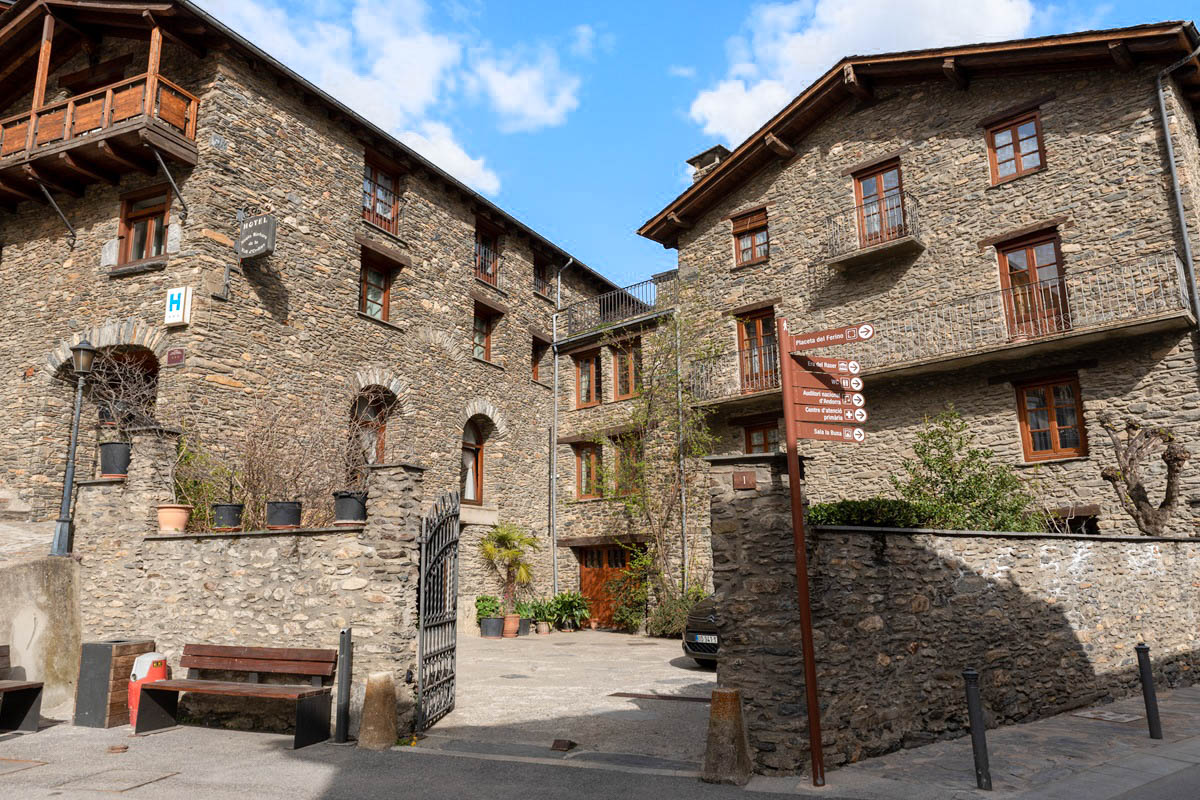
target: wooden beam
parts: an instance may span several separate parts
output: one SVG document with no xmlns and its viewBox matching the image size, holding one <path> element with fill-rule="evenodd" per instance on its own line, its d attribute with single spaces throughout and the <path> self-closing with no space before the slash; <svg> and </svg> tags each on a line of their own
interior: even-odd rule
<svg viewBox="0 0 1200 800">
<path fill-rule="evenodd" d="M 164 37 L 185 48 L 195 56 L 202 59 L 206 56 L 205 48 L 188 40 L 184 34 L 176 30 L 172 26 L 163 24 L 149 11 L 144 11 L 142 17 L 154 28 L 158 28 Z M 202 27 L 198 35 L 202 35 L 204 29 Z"/>
<path fill-rule="evenodd" d="M 780 139 L 773 133 L 768 132 L 765 137 L 764 142 L 767 147 L 778 156 L 786 158 L 792 158 L 795 154 L 795 149 Z"/>
<path fill-rule="evenodd" d="M 691 223 L 681 216 L 674 212 L 670 212 L 667 216 L 668 222 L 680 229 L 688 229 L 691 227 Z"/>
<path fill-rule="evenodd" d="M 954 57 L 944 59 L 942 68 L 945 76 L 958 90 L 966 90 L 969 85 L 969 80 L 967 74 L 958 63 Z"/>
<path fill-rule="evenodd" d="M 843 68 L 843 84 L 850 93 L 861 101 L 869 101 L 873 99 L 873 92 L 860 78 L 856 73 L 852 64 L 846 64 Z"/>
<path fill-rule="evenodd" d="M 0 67 L 0 85 L 4 82 L 15 72 L 24 66 L 31 59 L 38 55 L 41 46 L 40 41 L 29 47 L 27 50 L 19 54 Z"/>
<path fill-rule="evenodd" d="M 1110 55 L 1121 71 L 1132 71 L 1135 67 L 1135 63 L 1134 58 L 1127 44 L 1123 41 L 1108 42 L 1108 50 Z"/>
<path fill-rule="evenodd" d="M 56 179 L 48 177 L 45 173 L 40 172 L 31 164 L 24 164 L 21 169 L 32 179 L 50 189 L 54 189 L 78 198 L 83 196 L 83 189 L 79 186 L 75 184 L 66 183 Z"/>
<path fill-rule="evenodd" d="M 58 16 L 47 10 L 48 15 L 54 17 L 57 28 L 73 32 L 80 38 L 83 47 L 90 55 L 96 52 L 99 48 L 101 37 L 97 33 L 86 31 L 68 21 L 62 17 Z"/>
<path fill-rule="evenodd" d="M 46 88 L 49 71 L 55 20 L 52 15 L 46 14 L 43 19 L 43 29 L 40 46 L 38 66 L 35 81 L 32 105 L 32 110 L 36 111 L 44 105 Z M 30 130 L 31 137 L 33 132 L 33 125 Z"/>
<path fill-rule="evenodd" d="M 62 165 L 79 175 L 88 179 L 116 185 L 119 181 L 116 176 L 89 163 L 83 163 L 71 154 L 64 152 L 56 156 Z"/>
<path fill-rule="evenodd" d="M 39 194 L 28 192 L 8 182 L 2 177 L 0 177 L 0 190 L 4 191 L 17 196 L 25 200 L 39 202 L 44 202 L 44 198 Z"/>
<path fill-rule="evenodd" d="M 157 165 L 149 165 L 124 151 L 114 147 L 110 142 L 102 140 L 97 142 L 98 149 L 110 159 L 127 169 L 142 171 L 148 175 L 154 175 L 157 170 Z"/>
</svg>

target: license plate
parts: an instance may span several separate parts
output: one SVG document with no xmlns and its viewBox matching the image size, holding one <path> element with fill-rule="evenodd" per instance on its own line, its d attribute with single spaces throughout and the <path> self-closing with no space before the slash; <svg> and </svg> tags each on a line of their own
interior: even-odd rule
<svg viewBox="0 0 1200 800">
<path fill-rule="evenodd" d="M 692 637 L 694 642 L 702 644 L 718 644 L 718 635 L 697 634 Z"/>
</svg>

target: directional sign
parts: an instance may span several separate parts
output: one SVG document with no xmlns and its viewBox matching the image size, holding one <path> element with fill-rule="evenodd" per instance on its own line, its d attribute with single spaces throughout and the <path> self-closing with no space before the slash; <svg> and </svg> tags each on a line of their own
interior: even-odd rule
<svg viewBox="0 0 1200 800">
<path fill-rule="evenodd" d="M 861 393 L 809 388 L 797 388 L 794 393 L 794 401 L 799 405 L 847 406 L 852 408 L 865 406 L 865 398 Z"/>
<path fill-rule="evenodd" d="M 862 428 L 848 425 L 801 422 L 796 423 L 798 438 L 802 439 L 823 440 L 856 443 L 861 443 L 865 441 L 866 435 Z"/>
<path fill-rule="evenodd" d="M 795 368 L 792 372 L 792 386 L 816 389 L 823 389 L 840 392 L 845 392 L 850 390 L 848 378 L 843 381 L 843 377 L 823 372 L 812 372 Z"/>
<path fill-rule="evenodd" d="M 790 351 L 800 351 L 845 344 L 850 344 L 871 339 L 874 335 L 873 325 L 865 323 L 853 326 L 834 328 L 792 336 L 789 336 L 790 342 L 786 342 Z"/>
<path fill-rule="evenodd" d="M 864 408 L 854 408 L 843 406 L 825 406 L 797 405 L 796 410 L 797 418 L 802 421 L 809 422 L 838 423 L 864 423 L 869 416 Z"/>
<path fill-rule="evenodd" d="M 858 361 L 843 359 L 835 359 L 816 357 L 798 356 L 795 361 L 805 370 L 811 372 L 821 372 L 844 375 L 858 375 L 862 369 Z"/>
</svg>

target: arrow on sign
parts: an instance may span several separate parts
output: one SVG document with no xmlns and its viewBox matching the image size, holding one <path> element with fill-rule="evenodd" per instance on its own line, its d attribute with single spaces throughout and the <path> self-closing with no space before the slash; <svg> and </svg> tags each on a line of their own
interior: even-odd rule
<svg viewBox="0 0 1200 800">
<path fill-rule="evenodd" d="M 797 418 L 803 421 L 810 422 L 837 423 L 863 423 L 869 418 L 865 409 L 842 406 L 821 406 L 799 405 L 796 408 Z"/>
<path fill-rule="evenodd" d="M 796 422 L 798 438 L 814 440 L 821 440 L 860 443 L 864 442 L 866 437 L 863 428 L 836 424 L 817 424 L 806 422 Z"/>
<path fill-rule="evenodd" d="M 858 375 L 862 369 L 858 361 L 842 359 L 814 358 L 803 356 L 797 356 L 796 359 L 800 366 L 807 371 L 846 375 Z"/>
<path fill-rule="evenodd" d="M 799 405 L 809 404 L 811 405 L 861 407 L 865 407 L 865 397 L 860 393 L 849 393 L 833 390 L 805 388 L 797 388 L 795 401 Z"/>
<path fill-rule="evenodd" d="M 868 323 L 858 325 L 828 329 L 815 332 L 791 336 L 790 350 L 799 351 L 832 346 L 868 340 L 874 336 L 874 326 Z"/>
</svg>

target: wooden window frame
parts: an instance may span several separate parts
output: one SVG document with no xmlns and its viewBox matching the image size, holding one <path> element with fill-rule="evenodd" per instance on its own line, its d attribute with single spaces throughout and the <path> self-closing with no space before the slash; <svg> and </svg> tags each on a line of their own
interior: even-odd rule
<svg viewBox="0 0 1200 800">
<path fill-rule="evenodd" d="M 1088 441 L 1083 411 L 1083 402 L 1078 376 L 1071 374 L 1018 383 L 1014 385 L 1024 458 L 1027 463 L 1086 457 L 1088 453 Z M 1059 445 L 1058 427 L 1053 387 L 1069 384 L 1073 390 L 1077 429 L 1079 434 L 1079 446 L 1072 448 L 1064 448 Z M 1030 389 L 1046 388 L 1047 403 L 1046 407 L 1048 430 L 1051 437 L 1052 449 L 1044 451 L 1034 451 L 1026 404 L 1026 394 Z"/>
<path fill-rule="evenodd" d="M 601 363 L 599 349 L 574 355 L 575 367 L 576 409 L 588 408 L 600 405 L 601 399 L 600 381 L 601 375 Z M 583 365 L 589 363 L 589 385 L 591 389 L 591 399 L 584 403 L 581 390 Z"/>
<path fill-rule="evenodd" d="M 359 302 L 358 308 L 359 312 L 369 317 L 386 322 L 390 320 L 390 292 L 399 268 L 382 258 L 371 255 L 364 251 L 360 259 Z M 367 298 L 367 292 L 369 285 L 368 270 L 383 273 L 385 280 L 382 295 L 382 303 L 381 316 L 376 317 L 368 311 Z"/>
<path fill-rule="evenodd" d="M 461 445 L 463 451 L 469 450 L 473 452 L 475 478 L 474 482 L 475 494 L 475 499 L 471 500 L 464 497 L 460 498 L 461 503 L 472 505 L 482 505 L 484 501 L 483 482 L 485 441 L 479 426 L 473 420 L 469 420 L 466 424 L 474 429 L 478 443 L 474 444 L 467 443 L 463 435 Z"/>
<path fill-rule="evenodd" d="M 540 382 L 540 363 L 552 344 L 536 336 L 532 336 L 531 355 L 532 369 L 531 380 Z"/>
<path fill-rule="evenodd" d="M 490 286 L 499 287 L 499 270 L 502 232 L 495 226 L 482 219 L 477 218 L 475 227 L 474 250 L 475 277 Z M 491 270 L 490 277 L 484 267 L 484 257 L 489 251 L 491 258 Z M 486 244 L 489 239 L 492 245 Z"/>
<path fill-rule="evenodd" d="M 399 199 L 401 190 L 400 173 L 369 157 L 364 163 L 362 216 L 365 220 L 391 234 L 398 235 L 399 227 Z M 382 191 L 391 191 L 391 219 L 377 213 L 376 209 Z M 393 189 L 388 190 L 382 185 L 381 178 L 389 178 L 392 182 Z"/>
<path fill-rule="evenodd" d="M 988 126 L 985 131 L 985 136 L 988 154 L 991 185 L 999 185 L 1046 169 L 1046 157 L 1042 125 L 1039 111 L 1035 109 L 1014 116 Z M 1019 126 L 1033 120 L 1035 127 L 1035 137 L 1038 149 L 1039 163 L 1036 167 L 1026 168 L 1022 167 L 1017 130 Z M 1007 130 L 1012 130 L 1012 140 L 1011 144 L 1014 149 L 1014 165 L 1017 171 L 1010 175 L 1000 176 L 995 136 Z"/>
<path fill-rule="evenodd" d="M 760 453 L 767 454 L 774 452 L 770 448 L 770 435 L 773 431 L 779 439 L 778 420 L 767 422 L 748 424 L 744 426 L 744 454 L 756 454 Z M 755 450 L 752 437 L 754 433 L 763 433 L 765 450 Z"/>
<path fill-rule="evenodd" d="M 735 267 L 748 267 L 768 262 L 770 257 L 770 244 L 769 223 L 767 211 L 764 207 L 735 217 L 731 220 L 732 228 Z M 744 259 L 742 254 L 741 239 L 748 236 L 751 238 L 750 246 L 751 256 Z M 765 239 L 761 244 L 756 242 L 755 237 L 760 233 L 765 234 Z M 761 246 L 764 251 L 763 255 L 755 255 Z"/>
<path fill-rule="evenodd" d="M 167 235 L 169 230 L 171 203 L 173 198 L 170 186 L 163 184 L 123 195 L 121 201 L 119 228 L 119 250 L 118 265 L 134 264 L 166 257 Z M 155 220 L 160 216 L 163 239 L 163 252 L 157 255 L 149 255 L 136 259 L 131 259 L 132 239 L 132 231 L 134 224 L 144 219 Z M 135 212 L 130 209 L 135 203 L 160 196 L 164 197 L 162 204 Z M 156 227 L 148 224 L 146 242 L 152 243 Z"/>
<path fill-rule="evenodd" d="M 900 239 L 908 234 L 909 229 L 904 199 L 904 180 L 902 164 L 898 157 L 868 167 L 853 174 L 855 205 L 855 214 L 858 231 L 860 249 L 875 246 Z M 863 193 L 863 182 L 873 177 L 878 178 L 893 170 L 897 173 L 897 185 L 893 192 L 899 199 L 900 220 L 899 225 L 892 225 L 888 222 L 891 212 L 887 206 L 885 198 L 889 196 L 879 180 L 878 202 L 879 232 L 869 236 L 867 228 L 866 202 Z"/>
<path fill-rule="evenodd" d="M 373 418 L 364 417 L 359 412 L 357 405 L 359 398 L 355 399 L 354 413 L 352 422 L 357 430 L 371 431 L 374 435 L 375 445 L 375 461 L 370 463 L 383 463 L 385 456 L 387 421 L 393 404 L 382 391 L 377 389 L 365 391 L 361 396 L 366 402 L 367 407 L 375 409 L 378 415 Z"/>
<path fill-rule="evenodd" d="M 640 340 L 634 340 L 614 345 L 612 362 L 613 368 L 613 385 L 614 401 L 628 400 L 636 397 L 639 391 L 640 373 L 639 363 L 640 357 Z M 622 377 L 627 378 L 629 391 L 625 394 L 620 391 Z M 622 357 L 626 357 L 626 365 L 622 368 L 621 361 Z"/>
<path fill-rule="evenodd" d="M 575 445 L 576 471 L 576 499 L 595 499 L 603 496 L 599 471 L 602 457 L 599 445 L 592 443 L 581 443 Z M 585 457 L 590 463 L 593 480 L 591 487 L 585 487 L 583 479 L 583 466 Z"/>
<path fill-rule="evenodd" d="M 736 318 L 739 373 L 739 380 L 742 394 L 748 394 L 772 388 L 771 384 L 778 381 L 780 367 L 778 363 L 768 364 L 764 354 L 767 349 L 766 339 L 776 340 L 775 306 L 768 306 Z M 747 367 L 751 342 L 746 336 L 745 323 L 752 321 L 756 323 L 756 337 L 753 344 L 757 349 L 756 363 L 758 368 L 757 378 L 751 379 Z M 761 323 L 770 318 L 769 330 Z M 775 348 L 778 352 L 778 341 Z"/>
<path fill-rule="evenodd" d="M 533 288 L 534 292 L 544 297 L 549 297 L 553 287 L 553 280 L 550 276 L 552 272 L 551 264 L 546 259 L 535 256 L 533 264 Z"/>
<path fill-rule="evenodd" d="M 1004 303 L 1006 327 L 1011 341 L 1034 339 L 1070 330 L 1072 326 L 1069 299 L 1067 294 L 1065 265 L 1059 232 L 1055 229 L 1047 229 L 996 244 L 1000 284 Z M 1036 263 L 1031 260 L 1033 251 L 1038 245 L 1053 243 L 1058 274 L 1055 299 L 1047 300 L 1046 291 L 1052 288 L 1040 286 L 1052 282 L 1038 280 L 1025 286 L 1036 285 L 1040 287 L 1036 293 L 1028 295 L 1038 307 L 1036 318 L 1037 331 L 1021 330 L 1022 323 L 1027 326 L 1033 324 L 1033 317 L 1023 322 L 1018 318 L 1017 289 L 1012 286 L 1009 265 L 1009 255 L 1019 250 L 1025 251 L 1029 270 L 1037 271 Z"/>
<path fill-rule="evenodd" d="M 473 357 L 488 362 L 492 362 L 492 355 L 493 335 L 497 322 L 502 315 L 494 309 L 476 301 L 474 308 L 472 322 L 472 349 Z M 475 355 L 475 349 L 478 345 L 475 340 L 476 324 L 479 319 L 484 320 L 486 326 L 483 345 L 484 356 Z"/>
</svg>

